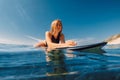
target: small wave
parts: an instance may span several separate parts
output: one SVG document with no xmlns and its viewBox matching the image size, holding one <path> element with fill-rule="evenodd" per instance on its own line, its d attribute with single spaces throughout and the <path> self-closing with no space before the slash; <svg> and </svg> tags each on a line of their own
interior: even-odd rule
<svg viewBox="0 0 120 80">
<path fill-rule="evenodd" d="M 0 70 L 12 70 L 15 69 L 13 70 L 18 69 L 25 69 L 36 68 L 40 68 L 44 67 L 45 69 L 46 65 L 46 62 L 42 62 L 40 63 L 36 63 L 24 64 L 18 65 L 6 66 L 0 66 Z"/>
<path fill-rule="evenodd" d="M 106 49 L 120 49 L 120 44 L 113 44 L 109 45 L 107 45 L 103 48 Z"/>
<path fill-rule="evenodd" d="M 42 51 L 44 50 L 40 48 L 38 49 L 35 48 L 31 45 L 24 45 L 10 44 L 0 44 L 0 52 L 19 52 L 32 51 Z"/>
<path fill-rule="evenodd" d="M 120 57 L 120 54 L 114 54 L 116 53 L 110 54 L 111 53 L 106 53 L 105 55 L 110 56 L 114 57 L 112 56 L 116 57 Z"/>
<path fill-rule="evenodd" d="M 12 76 L 0 77 L 1 80 L 29 80 L 27 79 L 33 80 L 39 78 L 47 76 L 45 74 L 43 75 L 36 75 L 32 74 L 30 75 L 26 75 L 16 76 L 18 75 L 14 76 L 16 75 Z"/>
</svg>

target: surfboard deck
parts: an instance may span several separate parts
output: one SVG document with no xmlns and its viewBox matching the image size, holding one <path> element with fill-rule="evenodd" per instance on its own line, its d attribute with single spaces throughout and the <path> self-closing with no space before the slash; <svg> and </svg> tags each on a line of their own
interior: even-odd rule
<svg viewBox="0 0 120 80">
<path fill-rule="evenodd" d="M 100 53 L 104 53 L 105 51 L 101 48 L 107 44 L 107 42 L 98 42 L 100 43 L 96 43 L 87 45 L 77 46 L 73 47 L 69 47 L 57 48 L 60 49 L 65 49 L 73 51 L 78 51 L 89 52 L 93 52 L 97 53 L 95 52 Z"/>
</svg>

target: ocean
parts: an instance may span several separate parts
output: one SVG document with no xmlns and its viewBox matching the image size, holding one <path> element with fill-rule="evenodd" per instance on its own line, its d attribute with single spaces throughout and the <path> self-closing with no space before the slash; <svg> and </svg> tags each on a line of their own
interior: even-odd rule
<svg viewBox="0 0 120 80">
<path fill-rule="evenodd" d="M 40 48 L 33 48 L 32 46 L 26 45 L 18 45 L 4 44 L 0 44 L 0 80 L 120 80 L 120 47 L 112 47 L 107 46 L 103 48 L 104 52 L 103 53 L 99 53 L 95 52 L 94 53 L 90 52 L 70 51 L 66 50 L 55 50 L 48 53 L 44 50 Z"/>
</svg>

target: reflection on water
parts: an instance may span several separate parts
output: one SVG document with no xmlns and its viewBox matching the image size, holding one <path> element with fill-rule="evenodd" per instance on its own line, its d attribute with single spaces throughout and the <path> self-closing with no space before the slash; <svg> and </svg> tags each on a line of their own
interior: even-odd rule
<svg viewBox="0 0 120 80">
<path fill-rule="evenodd" d="M 85 52 L 96 53 L 102 54 L 106 52 L 102 49 L 100 48 L 95 49 L 93 48 L 94 49 L 91 48 L 89 49 L 81 50 L 81 52 Z"/>
<path fill-rule="evenodd" d="M 65 75 L 67 72 L 66 66 L 64 60 L 65 60 L 65 56 L 62 50 L 53 50 L 47 53 L 46 54 L 47 68 L 48 66 L 47 71 L 47 76 L 58 76 Z"/>
<path fill-rule="evenodd" d="M 82 52 L 80 51 L 80 52 L 78 51 L 76 52 L 77 53 L 76 56 L 72 54 L 75 54 L 75 52 L 74 51 L 70 51 L 68 50 L 68 51 L 60 50 L 61 49 L 51 50 L 52 51 L 46 52 L 46 61 L 47 61 L 47 68 L 46 68 L 47 70 L 46 70 L 46 75 L 50 77 L 53 77 L 53 79 L 55 78 L 56 79 L 56 78 L 62 78 L 62 80 L 64 79 L 66 79 L 66 76 L 71 75 L 72 74 L 72 76 L 76 77 L 77 78 L 77 77 L 80 77 L 80 74 L 78 74 L 78 71 L 73 71 L 71 72 L 71 70 L 70 69 L 74 69 L 74 67 L 77 68 L 75 65 L 77 64 L 77 62 L 75 63 L 73 61 L 71 61 L 71 64 L 73 64 L 73 65 L 71 65 L 73 68 L 70 68 L 68 69 L 68 63 L 66 64 L 65 60 L 66 60 L 66 58 L 71 57 L 73 58 L 74 57 L 78 56 L 78 54 L 80 55 L 81 54 L 82 55 L 82 53 L 84 54 L 84 56 L 79 56 L 79 58 L 80 60 L 84 59 L 83 57 L 85 57 L 87 59 L 86 57 L 87 55 L 91 55 L 90 53 L 85 53 L 85 52 Z M 97 61 L 97 60 L 102 60 L 103 61 L 104 59 L 103 59 L 103 56 L 102 59 L 99 56 L 98 59 L 97 59 L 97 56 L 98 56 L 97 54 L 92 56 L 88 56 L 88 59 L 89 59 L 88 64 L 85 65 L 90 65 L 91 64 L 91 61 Z M 106 65 L 102 63 L 102 66 L 98 64 L 99 67 L 99 69 L 101 68 L 101 69 L 106 69 Z M 95 52 L 98 53 L 102 54 L 104 51 L 103 50 L 96 50 Z M 81 62 L 81 61 L 78 62 L 81 63 L 81 66 L 79 65 L 78 68 L 80 67 L 82 67 L 83 64 L 85 64 L 86 61 L 85 62 Z M 86 68 L 84 68 L 80 71 L 80 69 L 78 69 L 79 70 L 79 72 L 84 72 L 84 70 L 86 70 Z M 91 66 L 96 67 L 94 65 L 91 65 Z M 87 70 L 89 69 L 89 67 L 87 67 Z M 88 50 L 88 52 L 91 50 Z M 93 49 L 92 51 L 94 51 Z M 66 55 L 68 55 L 66 56 Z M 102 55 L 101 55 L 102 56 Z M 81 59 L 80 58 L 81 58 Z M 90 63 L 89 62 L 90 62 Z M 97 65 L 97 64 L 96 64 Z M 70 76 L 69 76 L 70 77 Z M 69 79 L 70 79 L 70 78 Z M 74 79 L 74 78 L 73 79 Z"/>
<path fill-rule="evenodd" d="M 77 71 L 72 71 L 67 67 L 69 67 L 67 63 L 66 64 L 66 59 L 68 56 L 64 55 L 67 54 L 70 56 L 69 57 L 72 57 L 70 53 L 69 54 L 65 51 L 63 50 L 53 50 L 47 53 L 46 54 L 47 68 L 45 69 L 47 69 L 46 73 L 47 79 L 52 80 L 71 80 L 76 79 L 74 78 L 78 76 L 78 75 Z"/>
</svg>

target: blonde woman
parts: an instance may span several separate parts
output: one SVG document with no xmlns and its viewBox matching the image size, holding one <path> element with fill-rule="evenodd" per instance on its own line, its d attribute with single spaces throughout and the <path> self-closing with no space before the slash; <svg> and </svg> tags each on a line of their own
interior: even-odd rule
<svg viewBox="0 0 120 80">
<path fill-rule="evenodd" d="M 51 24 L 51 28 L 49 32 L 48 30 L 45 34 L 45 36 L 46 40 L 42 42 L 37 43 L 35 46 L 36 47 L 43 47 L 54 48 L 67 47 L 74 46 L 77 44 L 75 42 L 70 40 L 65 42 L 65 38 L 63 32 L 62 34 L 63 25 L 62 27 L 62 22 L 59 20 L 54 20 Z"/>
</svg>

